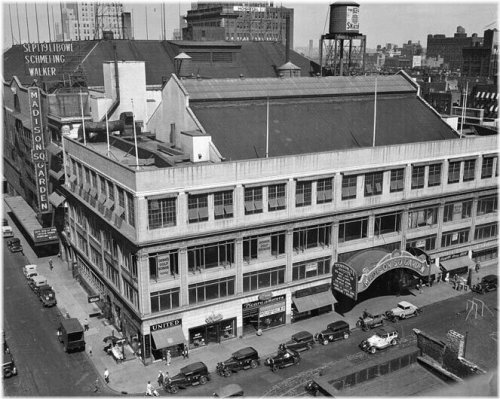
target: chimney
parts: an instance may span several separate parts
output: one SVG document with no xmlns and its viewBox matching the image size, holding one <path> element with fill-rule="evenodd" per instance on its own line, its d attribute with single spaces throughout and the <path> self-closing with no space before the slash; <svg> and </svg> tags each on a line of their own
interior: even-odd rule
<svg viewBox="0 0 500 399">
<path fill-rule="evenodd" d="M 285 63 L 290 61 L 290 17 L 289 13 L 287 13 L 286 18 L 286 56 Z"/>
</svg>

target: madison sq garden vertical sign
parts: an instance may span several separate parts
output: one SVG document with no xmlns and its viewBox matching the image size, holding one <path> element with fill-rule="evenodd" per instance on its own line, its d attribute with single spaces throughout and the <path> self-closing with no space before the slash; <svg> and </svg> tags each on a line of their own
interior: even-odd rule
<svg viewBox="0 0 500 399">
<path fill-rule="evenodd" d="M 46 161 L 46 153 L 43 134 L 41 108 L 41 100 L 40 89 L 37 87 L 29 87 L 28 92 L 32 130 L 32 160 L 34 164 L 36 185 L 38 197 L 39 211 L 43 213 L 49 211 L 48 189 Z"/>
</svg>

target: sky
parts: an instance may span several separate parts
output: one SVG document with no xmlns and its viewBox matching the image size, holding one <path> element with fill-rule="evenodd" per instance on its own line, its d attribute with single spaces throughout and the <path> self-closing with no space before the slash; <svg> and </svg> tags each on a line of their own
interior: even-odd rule
<svg viewBox="0 0 500 399">
<path fill-rule="evenodd" d="M 468 36 L 476 32 L 481 38 L 485 29 L 498 28 L 498 1 L 484 1 L 442 0 L 438 3 L 426 1 L 392 1 L 376 2 L 372 0 L 355 0 L 360 6 L 360 25 L 359 32 L 367 37 L 367 49 L 374 49 L 379 44 L 393 43 L 400 46 L 410 40 L 415 43 L 419 41 L 426 48 L 427 34 L 443 34 L 448 37 L 453 36 L 458 25 L 464 27 Z M 49 28 L 54 38 L 54 20 L 60 20 L 60 11 L 59 2 L 33 1 L 29 3 L 4 0 L 2 1 L 3 41 L 4 50 L 15 44 L 28 42 L 28 32 L 30 41 L 49 41 Z M 308 47 L 309 40 L 313 40 L 313 46 L 317 48 L 321 35 L 328 33 L 329 5 L 337 1 L 284 0 L 279 2 L 274 0 L 273 5 L 294 8 L 294 47 Z M 161 8 L 159 2 L 134 2 L 124 1 L 124 6 L 127 11 L 131 11 L 135 39 L 159 40 L 161 36 Z M 166 5 L 166 29 L 167 39 L 171 39 L 174 29 L 179 28 L 179 15 L 186 15 L 186 11 L 191 8 L 191 2 L 167 0 Z M 36 22 L 38 14 L 38 26 Z"/>
</svg>

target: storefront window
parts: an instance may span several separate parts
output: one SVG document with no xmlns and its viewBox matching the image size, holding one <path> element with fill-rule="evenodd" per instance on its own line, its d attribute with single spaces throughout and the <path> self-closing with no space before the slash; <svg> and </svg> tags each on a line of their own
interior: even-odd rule
<svg viewBox="0 0 500 399">
<path fill-rule="evenodd" d="M 212 343 L 219 343 L 224 340 L 230 339 L 236 337 L 236 318 L 233 318 L 224 320 L 196 327 L 189 330 L 189 344 L 191 348 L 197 348 Z"/>
</svg>

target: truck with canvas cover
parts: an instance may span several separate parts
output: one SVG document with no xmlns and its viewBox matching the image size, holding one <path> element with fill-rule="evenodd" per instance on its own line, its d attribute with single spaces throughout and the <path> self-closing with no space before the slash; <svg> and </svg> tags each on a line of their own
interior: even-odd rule
<svg viewBox="0 0 500 399">
<path fill-rule="evenodd" d="M 57 331 L 58 338 L 61 343 L 63 343 L 64 351 L 67 352 L 78 350 L 85 350 L 84 330 L 78 319 L 74 318 L 62 319 L 60 325 Z"/>
</svg>

